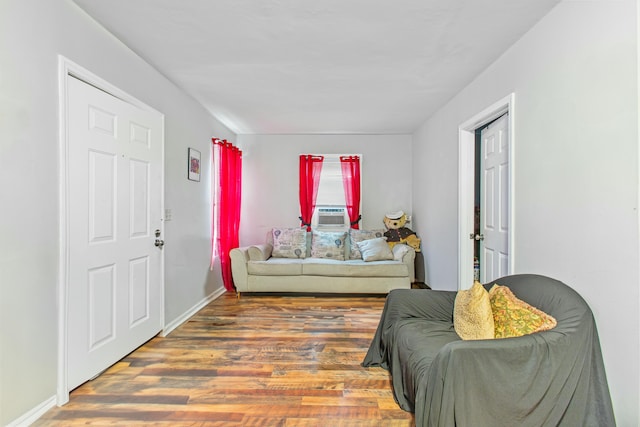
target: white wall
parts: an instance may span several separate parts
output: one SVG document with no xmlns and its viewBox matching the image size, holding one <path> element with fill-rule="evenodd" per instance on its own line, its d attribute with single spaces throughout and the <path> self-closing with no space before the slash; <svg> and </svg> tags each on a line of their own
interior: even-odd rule
<svg viewBox="0 0 640 427">
<path fill-rule="evenodd" d="M 361 154 L 362 196 L 361 229 L 384 228 L 383 218 L 386 213 L 402 209 L 409 214 L 412 210 L 411 199 L 412 188 L 411 171 L 411 135 L 238 135 L 238 145 L 243 151 L 243 194 L 240 239 L 241 246 L 264 242 L 266 233 L 274 226 L 289 227 L 300 227 L 299 188 L 299 154 L 329 154 L 348 153 Z"/>
<path fill-rule="evenodd" d="M 422 187 L 414 186 L 413 199 L 417 231 L 426 241 L 425 253 L 431 287 L 443 289 L 457 289 L 457 191 L 458 125 L 510 93 L 515 92 L 515 162 L 515 243 L 512 249 L 516 273 L 535 272 L 560 279 L 581 293 L 593 310 L 598 326 L 618 426 L 635 426 L 639 424 L 640 303 L 638 205 L 638 21 L 635 1 L 598 1 L 563 1 L 496 62 L 431 118 L 414 135 L 414 182 L 423 182 Z"/>
<path fill-rule="evenodd" d="M 58 227 L 58 54 L 63 55 L 165 114 L 165 203 L 173 212 L 173 220 L 166 223 L 165 246 L 166 267 L 165 322 L 169 323 L 222 286 L 219 271 L 209 272 L 210 189 L 208 160 L 211 135 L 235 140 L 235 136 L 209 115 L 206 111 L 89 18 L 68 0 L 2 0 L 0 16 L 0 202 L 0 347 L 0 425 L 5 425 L 55 396 L 57 377 L 57 329 Z M 186 179 L 187 146 L 202 151 L 204 165 L 202 181 L 197 184 Z"/>
</svg>

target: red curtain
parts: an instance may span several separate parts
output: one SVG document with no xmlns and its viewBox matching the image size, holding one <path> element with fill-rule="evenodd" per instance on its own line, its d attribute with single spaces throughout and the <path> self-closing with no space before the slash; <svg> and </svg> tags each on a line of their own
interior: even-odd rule
<svg viewBox="0 0 640 427">
<path fill-rule="evenodd" d="M 225 288 L 229 291 L 234 291 L 234 286 L 231 271 L 231 263 L 229 255 L 231 249 L 239 247 L 239 235 L 242 174 L 242 151 L 228 141 L 213 138 L 213 148 L 214 164 L 216 168 L 216 179 L 214 183 L 217 187 L 213 221 L 212 250 L 213 256 L 218 255 L 221 261 L 222 277 Z"/>
<path fill-rule="evenodd" d="M 359 156 L 341 156 L 340 159 L 341 164 L 347 211 L 350 219 L 351 228 L 356 229 L 360 229 L 358 224 L 361 218 L 360 211 L 360 199 L 361 195 L 360 190 L 360 160 Z"/>
<path fill-rule="evenodd" d="M 304 155 L 300 155 L 299 170 L 299 196 L 301 217 L 299 217 L 301 221 L 301 226 L 306 226 L 309 232 L 311 229 L 311 220 L 315 207 L 323 160 L 323 156 Z"/>
</svg>

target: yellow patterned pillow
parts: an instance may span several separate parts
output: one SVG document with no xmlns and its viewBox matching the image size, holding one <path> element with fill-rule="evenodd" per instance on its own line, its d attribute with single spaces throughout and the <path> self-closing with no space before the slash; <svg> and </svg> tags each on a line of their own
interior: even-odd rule
<svg viewBox="0 0 640 427">
<path fill-rule="evenodd" d="M 516 337 L 537 332 L 545 331 L 554 328 L 557 324 L 556 319 L 540 310 L 517 298 L 507 286 L 502 286 L 495 284 L 489 292 L 489 296 L 493 315 L 495 330 L 495 338 L 501 338 Z"/>
<path fill-rule="evenodd" d="M 488 292 L 479 282 L 475 282 L 473 286 L 467 290 L 458 291 L 454 304 L 453 320 L 456 333 L 464 340 L 490 339 L 494 338 L 494 322 Z"/>
</svg>

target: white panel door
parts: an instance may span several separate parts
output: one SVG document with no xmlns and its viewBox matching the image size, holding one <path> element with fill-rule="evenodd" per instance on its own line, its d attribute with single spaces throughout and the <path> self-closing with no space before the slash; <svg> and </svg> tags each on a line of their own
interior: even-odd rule
<svg viewBox="0 0 640 427">
<path fill-rule="evenodd" d="M 481 227 L 480 231 L 483 238 L 480 245 L 480 281 L 486 283 L 508 274 L 508 264 L 509 250 L 508 246 L 509 172 L 509 165 L 508 116 L 506 114 L 481 131 L 481 148 L 482 152 L 481 165 Z"/>
<path fill-rule="evenodd" d="M 161 230 L 162 176 L 162 117 L 158 113 L 142 110 L 79 80 L 68 77 L 68 124 L 69 264 L 67 334 L 68 374 L 67 383 L 69 391 L 92 378 L 161 331 L 162 251 L 154 245 L 156 228 Z"/>
</svg>

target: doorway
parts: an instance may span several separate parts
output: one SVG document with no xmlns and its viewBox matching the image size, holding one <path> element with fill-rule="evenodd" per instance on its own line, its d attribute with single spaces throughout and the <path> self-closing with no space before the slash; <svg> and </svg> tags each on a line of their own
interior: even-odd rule
<svg viewBox="0 0 640 427">
<path fill-rule="evenodd" d="M 513 208 L 514 196 L 513 173 L 514 144 L 513 137 L 513 120 L 514 94 L 511 94 L 480 112 L 459 126 L 459 177 L 458 232 L 459 236 L 458 289 L 469 289 L 477 277 L 482 283 L 507 274 L 512 274 L 514 262 L 513 245 Z M 492 129 L 487 134 L 489 148 L 480 157 L 476 157 L 476 133 L 481 134 L 483 129 Z M 481 143 L 479 147 L 481 153 L 484 148 Z M 485 157 L 492 160 L 483 161 Z"/>
<path fill-rule="evenodd" d="M 508 112 L 498 118 L 476 130 L 475 150 L 474 245 L 474 280 L 486 283 L 507 275 L 509 254 L 508 239 L 509 225 L 508 221 L 509 189 L 508 176 L 509 171 Z"/>
<path fill-rule="evenodd" d="M 164 291 L 163 256 L 161 243 L 164 182 L 164 118 L 161 114 L 65 58 L 60 57 L 60 167 L 61 173 L 60 198 L 60 271 L 58 297 L 59 302 L 58 404 L 66 403 L 73 388 L 94 377 L 161 331 L 163 323 Z"/>
</svg>

